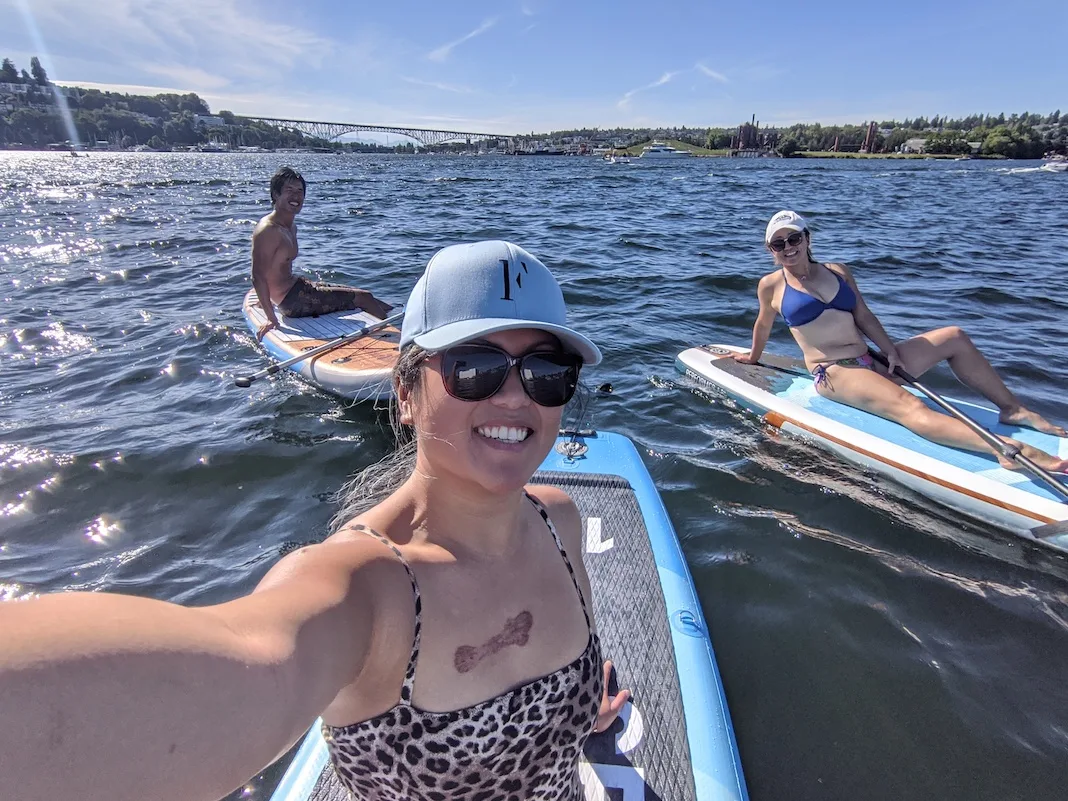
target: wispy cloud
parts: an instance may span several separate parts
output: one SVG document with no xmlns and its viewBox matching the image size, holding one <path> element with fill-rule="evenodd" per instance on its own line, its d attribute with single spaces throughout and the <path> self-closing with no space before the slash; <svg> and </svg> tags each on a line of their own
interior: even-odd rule
<svg viewBox="0 0 1068 801">
<path fill-rule="evenodd" d="M 431 51 L 427 56 L 428 59 L 439 62 L 445 61 L 456 47 L 463 43 L 479 36 L 486 32 L 496 25 L 498 19 L 494 18 L 489 18 L 482 23 L 478 27 L 462 37 L 454 41 L 441 46 Z"/>
<path fill-rule="evenodd" d="M 220 80 L 245 78 L 262 79 L 276 76 L 279 68 L 306 65 L 319 66 L 335 52 L 335 42 L 307 29 L 291 24 L 274 22 L 246 8 L 242 0 L 157 0 L 148 4 L 137 0 L 100 0 L 89 5 L 79 0 L 33 0 L 32 11 L 39 25 L 48 29 L 55 44 L 78 42 L 84 59 L 92 53 L 104 70 L 135 68 L 181 80 L 197 79 L 188 89 L 217 88 Z M 149 70 L 148 65 L 161 65 Z"/>
<path fill-rule="evenodd" d="M 662 74 L 659 79 L 651 83 L 631 90 L 625 93 L 621 100 L 616 105 L 622 109 L 627 108 L 632 97 L 638 93 L 647 91 L 669 83 L 673 78 L 681 73 L 678 71 L 669 71 Z"/>
<path fill-rule="evenodd" d="M 529 2 L 521 2 L 520 7 L 520 13 L 524 16 L 533 16 L 538 12 L 533 8 L 533 4 Z"/>
<path fill-rule="evenodd" d="M 174 81 L 178 86 L 197 87 L 201 90 L 214 90 L 224 88 L 230 84 L 229 78 L 215 73 L 211 73 L 199 68 L 175 64 L 166 65 L 149 62 L 144 62 L 137 65 L 138 68 L 149 74 L 159 75 Z"/>
<path fill-rule="evenodd" d="M 419 86 L 423 86 L 449 92 L 464 94 L 472 94 L 474 90 L 468 87 L 424 80 L 406 76 L 400 76 L 403 81 Z"/>
<path fill-rule="evenodd" d="M 636 94 L 648 91 L 670 83 L 675 77 L 696 71 L 720 83 L 725 84 L 729 82 L 727 77 L 723 74 L 713 70 L 702 63 L 698 62 L 691 68 L 683 70 L 670 71 L 663 73 L 659 79 L 651 83 L 626 92 L 616 105 L 620 109 L 628 109 L 631 100 Z"/>
<path fill-rule="evenodd" d="M 724 84 L 729 82 L 725 75 L 711 69 L 702 63 L 698 62 L 695 66 L 696 69 L 708 77 L 714 80 Z"/>
</svg>

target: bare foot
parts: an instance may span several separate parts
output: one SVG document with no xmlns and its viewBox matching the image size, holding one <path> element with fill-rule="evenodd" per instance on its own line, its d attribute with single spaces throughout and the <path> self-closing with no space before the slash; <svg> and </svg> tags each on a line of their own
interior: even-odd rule
<svg viewBox="0 0 1068 801">
<path fill-rule="evenodd" d="M 1004 424 L 1028 427 L 1046 433 L 1061 437 L 1068 436 L 1068 431 L 1064 428 L 1051 423 L 1037 413 L 1023 407 L 1019 407 L 1012 411 L 1003 411 L 999 417 L 999 421 Z"/>
<path fill-rule="evenodd" d="M 1007 442 L 1019 448 L 1022 455 L 1046 471 L 1053 473 L 1068 473 L 1068 459 L 1061 459 L 1031 446 L 1018 441 L 1006 438 Z M 1019 470 L 1022 466 L 1015 460 L 1011 460 L 1000 454 L 996 454 L 999 464 L 1004 468 L 1012 470 Z"/>
</svg>

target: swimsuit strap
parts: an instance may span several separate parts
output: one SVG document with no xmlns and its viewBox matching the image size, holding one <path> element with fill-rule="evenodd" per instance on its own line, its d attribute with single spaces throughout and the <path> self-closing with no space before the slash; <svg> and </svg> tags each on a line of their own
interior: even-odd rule
<svg viewBox="0 0 1068 801">
<path fill-rule="evenodd" d="M 568 570 L 570 576 L 581 604 L 587 627 L 592 633 L 592 627 L 584 596 L 578 582 L 577 577 L 554 525 L 545 508 L 539 500 L 529 493 L 525 493 L 528 498 L 540 515 L 548 528 Z"/>
<path fill-rule="evenodd" d="M 403 705 L 410 706 L 413 692 L 415 673 L 419 655 L 421 636 L 421 615 L 422 607 L 421 596 L 414 572 L 397 547 L 385 537 L 364 524 L 354 524 L 350 530 L 361 532 L 376 539 L 389 548 L 397 557 L 405 569 L 411 582 L 415 603 L 415 623 L 412 649 L 402 686 L 400 701 Z M 526 492 L 527 497 L 543 519 L 567 568 L 582 607 L 587 628 L 593 631 L 584 596 L 578 583 L 577 577 L 553 523 L 546 510 L 539 500 Z"/>
<path fill-rule="evenodd" d="M 378 540 L 392 550 L 404 567 L 411 582 L 415 604 L 415 619 L 413 644 L 402 687 L 400 701 L 402 705 L 410 706 L 412 697 L 416 667 L 419 655 L 421 636 L 421 596 L 414 573 L 397 547 L 378 532 L 363 524 L 354 524 L 351 529 L 368 535 Z"/>
</svg>

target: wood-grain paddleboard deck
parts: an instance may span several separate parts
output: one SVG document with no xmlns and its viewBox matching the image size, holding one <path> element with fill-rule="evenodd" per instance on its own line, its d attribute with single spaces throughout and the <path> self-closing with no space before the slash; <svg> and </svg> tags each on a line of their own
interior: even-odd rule
<svg viewBox="0 0 1068 801">
<path fill-rule="evenodd" d="M 392 394 L 390 376 L 397 359 L 400 331 L 395 327 L 389 326 L 316 356 L 296 363 L 288 369 L 306 381 L 330 393 L 356 401 L 386 398 Z M 260 343 L 274 362 L 279 363 L 330 341 L 382 321 L 366 312 L 357 310 L 299 318 L 290 318 L 275 312 L 281 327 L 269 331 Z M 254 290 L 249 290 L 244 299 L 243 312 L 250 330 L 255 333 L 267 320 Z"/>
</svg>

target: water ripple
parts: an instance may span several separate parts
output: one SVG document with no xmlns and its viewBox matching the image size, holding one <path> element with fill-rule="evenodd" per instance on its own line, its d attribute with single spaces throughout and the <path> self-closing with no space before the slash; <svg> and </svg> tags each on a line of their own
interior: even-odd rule
<svg viewBox="0 0 1068 801">
<path fill-rule="evenodd" d="M 818 786 L 820 798 L 851 799 L 871 790 L 871 764 L 879 764 L 884 797 L 986 798 L 1063 795 L 1068 704 L 1061 668 L 1068 660 L 1067 560 L 957 516 L 914 494 L 766 429 L 754 417 L 676 375 L 671 364 L 678 350 L 704 342 L 748 343 L 755 314 L 755 283 L 772 265 L 762 243 L 763 222 L 778 208 L 793 207 L 810 218 L 816 257 L 851 263 L 869 303 L 894 337 L 906 337 L 940 325 L 963 324 L 1017 393 L 1043 413 L 1064 419 L 1068 369 L 1062 288 L 1068 275 L 1068 231 L 1063 224 L 1063 179 L 1024 163 L 704 160 L 657 168 L 584 159 L 385 157 L 286 155 L 310 182 L 301 224 L 300 270 L 317 278 L 362 284 L 401 302 L 432 253 L 450 243 L 488 237 L 511 238 L 544 258 L 560 278 L 575 324 L 595 335 L 607 358 L 588 380 L 613 382 L 616 391 L 587 409 L 589 423 L 636 439 L 679 531 L 711 626 L 753 797 L 786 798 Z M 248 279 L 248 240 L 254 221 L 269 210 L 268 179 L 283 157 L 271 154 L 97 154 L 75 161 L 50 154 L 0 153 L 0 529 L 0 601 L 63 589 L 115 589 L 198 604 L 224 600 L 253 587 L 286 541 L 319 538 L 334 510 L 330 497 L 347 475 L 382 456 L 389 443 L 383 412 L 347 406 L 285 375 L 236 390 L 232 378 L 265 364 L 239 312 Z M 777 323 L 768 348 L 795 353 L 789 333 Z M 967 395 L 947 373 L 935 372 L 931 384 Z"/>
</svg>

